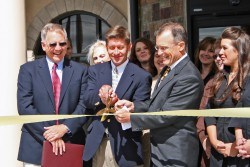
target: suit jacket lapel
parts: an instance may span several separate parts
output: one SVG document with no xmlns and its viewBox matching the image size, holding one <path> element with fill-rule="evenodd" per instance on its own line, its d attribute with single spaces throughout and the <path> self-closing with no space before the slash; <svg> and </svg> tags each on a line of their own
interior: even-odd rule
<svg viewBox="0 0 250 167">
<path fill-rule="evenodd" d="M 169 72 L 169 73 L 160 84 L 158 88 L 155 89 L 152 95 L 151 102 L 153 101 L 153 100 L 163 87 L 173 79 L 175 75 L 178 75 L 182 68 L 186 65 L 189 60 L 190 62 L 190 59 L 188 55 L 187 57 L 186 57 L 175 66 L 174 69 Z"/>
<path fill-rule="evenodd" d="M 97 82 L 101 82 L 101 86 L 105 84 L 106 85 L 108 85 L 112 86 L 112 70 L 111 63 L 109 62 L 104 64 L 106 65 L 102 67 L 104 68 L 99 71 L 101 71 L 100 74 L 100 80 Z"/>
<path fill-rule="evenodd" d="M 159 82 L 160 84 L 161 79 L 168 67 L 169 66 L 164 66 L 166 67 L 163 67 L 162 71 L 161 71 L 156 83 L 153 89 L 153 91 L 154 93 L 159 86 Z"/>
<path fill-rule="evenodd" d="M 134 74 L 132 66 L 131 68 L 131 64 L 132 63 L 128 62 L 127 66 L 126 66 L 121 78 L 116 89 L 116 93 L 120 99 L 122 99 L 124 95 L 129 88 L 133 81 L 133 76 Z"/>
<path fill-rule="evenodd" d="M 175 69 L 174 69 L 172 70 L 168 73 L 168 74 L 162 81 L 159 86 L 155 89 L 152 95 L 152 98 L 150 99 L 154 99 L 156 96 L 160 91 L 167 83 L 171 81 L 176 74 L 175 73 Z"/>
<path fill-rule="evenodd" d="M 63 70 L 62 82 L 61 89 L 60 98 L 59 105 L 59 107 L 61 103 L 66 92 L 72 76 L 74 71 L 70 63 L 70 60 L 66 59 L 64 59 Z"/>
<path fill-rule="evenodd" d="M 55 105 L 54 102 L 54 97 L 53 93 L 52 82 L 50 73 L 46 59 L 47 58 L 41 58 L 38 63 L 38 72 L 41 77 L 42 81 L 43 84 L 46 89 L 50 99 L 53 105 Z"/>
</svg>

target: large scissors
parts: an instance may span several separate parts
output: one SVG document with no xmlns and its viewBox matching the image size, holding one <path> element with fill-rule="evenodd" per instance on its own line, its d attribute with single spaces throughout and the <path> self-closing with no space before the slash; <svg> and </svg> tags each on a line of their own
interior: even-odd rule
<svg viewBox="0 0 250 167">
<path fill-rule="evenodd" d="M 110 94 L 109 94 L 107 100 L 106 107 L 103 109 L 102 109 L 95 114 L 98 116 L 103 116 L 101 118 L 101 122 L 105 121 L 107 117 L 107 115 L 105 114 L 111 113 L 115 113 L 115 109 L 111 107 L 112 98 Z M 108 91 L 109 92 L 110 88 Z"/>
</svg>

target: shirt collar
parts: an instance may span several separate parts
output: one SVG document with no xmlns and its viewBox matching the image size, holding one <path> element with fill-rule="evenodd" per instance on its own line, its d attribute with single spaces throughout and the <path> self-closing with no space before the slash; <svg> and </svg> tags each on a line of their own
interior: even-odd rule
<svg viewBox="0 0 250 167">
<path fill-rule="evenodd" d="M 115 67 L 117 68 L 118 72 L 119 73 L 123 73 L 124 70 L 129 61 L 128 58 L 124 63 L 120 65 L 116 67 L 114 64 L 111 60 L 111 62 L 112 69 L 113 71 Z"/>
<path fill-rule="evenodd" d="M 52 62 L 46 55 L 46 59 L 50 70 L 53 68 L 54 62 Z M 58 67 L 57 68 L 58 70 L 62 70 L 63 69 L 63 65 L 64 59 L 62 59 L 58 64 L 57 62 Z"/>
<path fill-rule="evenodd" d="M 184 55 L 185 56 L 183 56 L 173 64 L 170 66 L 171 71 L 180 61 L 181 61 L 186 57 L 188 56 L 186 52 Z"/>
</svg>

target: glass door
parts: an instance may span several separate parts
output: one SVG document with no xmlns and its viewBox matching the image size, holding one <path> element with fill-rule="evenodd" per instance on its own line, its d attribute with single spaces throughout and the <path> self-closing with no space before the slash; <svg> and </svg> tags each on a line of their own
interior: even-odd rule
<svg viewBox="0 0 250 167">
<path fill-rule="evenodd" d="M 248 15 L 226 16 L 222 16 L 218 17 L 214 16 L 194 16 L 193 19 L 191 29 L 189 32 L 189 53 L 191 57 L 192 57 L 198 44 L 200 40 L 207 36 L 211 36 L 216 38 L 220 37 L 221 34 L 226 27 L 233 26 L 241 27 L 242 28 L 249 32 L 250 24 L 250 14 Z"/>
<path fill-rule="evenodd" d="M 188 51 L 191 58 L 193 59 L 193 55 L 198 44 L 200 40 L 207 36 L 211 36 L 216 38 L 220 37 L 223 30 L 227 27 L 231 26 L 235 26 L 243 28 L 249 33 L 250 21 L 250 0 L 240 0 L 235 3 L 237 1 L 231 0 L 202 0 L 187 0 L 187 19 L 188 41 Z"/>
</svg>

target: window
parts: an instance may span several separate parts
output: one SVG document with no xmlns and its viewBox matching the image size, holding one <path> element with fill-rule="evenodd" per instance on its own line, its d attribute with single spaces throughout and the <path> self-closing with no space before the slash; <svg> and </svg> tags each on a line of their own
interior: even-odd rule
<svg viewBox="0 0 250 167">
<path fill-rule="evenodd" d="M 193 55 L 195 51 L 200 40 L 201 40 L 206 36 L 212 36 L 218 38 L 226 27 L 233 26 L 237 26 L 243 28 L 249 34 L 250 24 L 249 18 L 250 16 L 250 12 L 249 8 L 250 2 L 249 0 L 242 0 L 238 1 L 228 0 L 211 0 L 207 1 L 195 0 L 188 0 L 187 3 L 187 16 L 188 38 L 188 45 L 189 55 L 194 59 Z"/>
<path fill-rule="evenodd" d="M 51 22 L 60 24 L 66 29 L 68 37 L 72 41 L 73 49 L 72 59 L 78 62 L 83 63 L 87 63 L 87 58 L 86 56 L 88 52 L 89 46 L 93 43 L 98 39 L 100 39 L 104 40 L 105 38 L 105 34 L 110 27 L 110 25 L 104 20 L 98 16 L 91 13 L 85 12 L 70 12 L 56 18 L 51 21 Z M 45 54 L 41 47 L 41 39 L 39 34 L 38 40 L 36 42 L 34 49 L 34 53 L 36 57 L 37 58 L 38 58 Z"/>
</svg>

